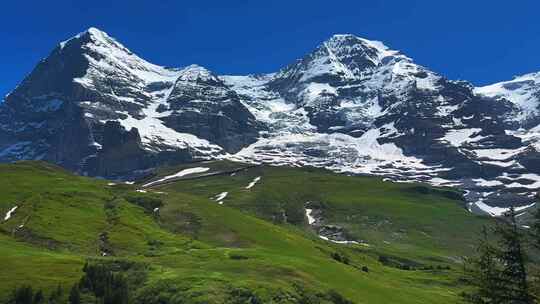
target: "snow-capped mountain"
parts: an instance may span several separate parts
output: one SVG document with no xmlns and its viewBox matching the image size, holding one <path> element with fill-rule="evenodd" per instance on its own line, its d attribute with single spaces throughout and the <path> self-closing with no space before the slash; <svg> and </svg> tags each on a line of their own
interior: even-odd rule
<svg viewBox="0 0 540 304">
<path fill-rule="evenodd" d="M 167 161 L 188 161 L 194 158 L 208 158 L 236 151 L 241 146 L 254 142 L 257 137 L 256 122 L 253 116 L 240 102 L 236 94 L 225 86 L 219 78 L 203 68 L 192 65 L 183 69 L 170 69 L 154 65 L 140 58 L 105 33 L 94 28 L 90 29 L 58 45 L 13 92 L 8 95 L 1 107 L 0 159 L 7 161 L 22 159 L 42 159 L 55 162 L 73 170 L 94 175 L 114 175 L 152 166 Z"/>
<path fill-rule="evenodd" d="M 538 119 L 540 115 L 539 103 L 540 97 L 540 72 L 538 72 L 516 77 L 512 80 L 481 87 L 475 89 L 476 93 L 487 96 L 500 99 L 505 99 L 513 103 L 516 108 L 516 113 L 510 117 L 521 123 L 522 126 L 529 127 L 534 127 L 540 123 Z"/>
<path fill-rule="evenodd" d="M 163 164 L 201 159 L 223 158 L 280 165 L 319 166 L 342 172 L 380 175 L 395 181 L 423 181 L 437 185 L 455 186 L 465 188 L 470 210 L 499 214 L 509 205 L 530 206 L 534 192 L 540 187 L 540 130 L 538 118 L 539 74 L 532 74 L 483 88 L 475 88 L 467 82 L 449 80 L 417 64 L 410 58 L 378 42 L 349 35 L 335 35 L 304 57 L 271 75 L 221 76 L 196 65 L 174 69 L 157 66 L 142 59 L 102 31 L 92 28 L 57 46 L 5 100 L 0 106 L 0 160 L 41 159 L 52 161 L 72 170 L 92 175 L 119 176 Z"/>
</svg>

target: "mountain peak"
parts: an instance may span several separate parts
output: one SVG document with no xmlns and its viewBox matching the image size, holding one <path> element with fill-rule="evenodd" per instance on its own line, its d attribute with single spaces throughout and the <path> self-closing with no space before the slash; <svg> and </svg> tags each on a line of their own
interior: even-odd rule
<svg viewBox="0 0 540 304">
<path fill-rule="evenodd" d="M 534 72 L 515 77 L 511 80 L 501 82 L 481 87 L 475 88 L 475 92 L 478 94 L 494 98 L 504 98 L 513 103 L 520 109 L 520 113 L 517 117 L 518 120 L 526 120 L 536 116 L 540 113 L 538 106 L 540 99 L 540 72 Z"/>
<path fill-rule="evenodd" d="M 361 75 L 366 71 L 374 69 L 384 64 L 394 58 L 400 59 L 409 59 L 397 51 L 392 50 L 381 42 L 365 39 L 352 34 L 335 34 L 321 44 L 313 51 L 295 63 L 284 68 L 277 74 L 276 79 L 280 79 L 284 78 L 297 79 L 302 82 L 313 81 L 328 81 L 328 79 L 355 79 Z"/>
<path fill-rule="evenodd" d="M 103 31 L 95 27 L 92 26 L 88 28 L 85 32 L 97 35 L 106 35 L 108 34 Z"/>
<path fill-rule="evenodd" d="M 94 41 L 99 40 L 99 41 L 114 40 L 114 39 L 110 37 L 107 33 L 99 29 L 94 27 L 90 27 L 84 32 L 83 33 L 91 37 Z"/>
<path fill-rule="evenodd" d="M 328 39 L 331 40 L 338 40 L 355 39 L 359 39 L 361 38 L 353 34 L 334 34 Z"/>
<path fill-rule="evenodd" d="M 209 70 L 204 67 L 201 66 L 196 64 L 192 64 L 180 70 L 178 79 L 180 80 L 189 81 L 195 81 L 200 80 L 204 81 L 211 80 L 217 81 L 217 77 Z"/>
<path fill-rule="evenodd" d="M 335 53 L 345 52 L 349 54 L 359 53 L 369 58 L 375 65 L 379 65 L 385 57 L 400 55 L 398 51 L 392 50 L 383 43 L 379 41 L 362 38 L 352 34 L 336 34 L 322 44 Z"/>
<path fill-rule="evenodd" d="M 78 41 L 84 44 L 90 43 L 105 46 L 117 48 L 130 53 L 130 51 L 121 44 L 115 39 L 110 36 L 105 32 L 95 27 L 89 27 L 86 31 L 81 32 L 67 40 L 64 41 L 59 44 L 61 49 L 62 49 L 69 43 L 73 41 Z"/>
</svg>

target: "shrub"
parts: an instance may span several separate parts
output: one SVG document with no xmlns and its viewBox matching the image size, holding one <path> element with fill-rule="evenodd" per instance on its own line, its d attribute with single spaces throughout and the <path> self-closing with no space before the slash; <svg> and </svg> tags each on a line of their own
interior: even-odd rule
<svg viewBox="0 0 540 304">
<path fill-rule="evenodd" d="M 81 302 L 80 293 L 79 288 L 77 284 L 74 284 L 70 291 L 69 299 L 69 303 L 72 304 L 80 304 Z"/>
<path fill-rule="evenodd" d="M 19 304 L 32 304 L 34 297 L 34 293 L 32 287 L 28 285 L 24 285 L 15 289 L 12 293 L 12 294 L 8 302 L 8 303 Z"/>
<path fill-rule="evenodd" d="M 163 203 L 161 199 L 149 196 L 137 195 L 131 194 L 133 195 L 128 195 L 125 197 L 126 201 L 139 206 L 143 208 L 148 212 L 153 212 L 154 209 L 163 206 Z"/>
<path fill-rule="evenodd" d="M 230 254 L 229 257 L 230 259 L 237 260 L 244 260 L 249 259 L 249 257 L 238 254 Z"/>
<path fill-rule="evenodd" d="M 353 302 L 345 298 L 340 294 L 337 292 L 333 290 L 330 290 L 327 295 L 330 301 L 335 304 L 353 304 Z"/>
<path fill-rule="evenodd" d="M 331 254 L 331 257 L 335 260 L 341 263 L 349 265 L 349 258 L 343 254 L 338 252 L 335 252 Z"/>
<path fill-rule="evenodd" d="M 80 281 L 79 286 L 85 291 L 93 293 L 96 298 L 101 298 L 104 304 L 128 304 L 128 289 L 127 282 L 121 274 L 117 274 L 113 272 L 105 265 L 95 264 L 97 265 L 85 264 L 84 269 L 83 267 L 84 274 Z"/>
</svg>

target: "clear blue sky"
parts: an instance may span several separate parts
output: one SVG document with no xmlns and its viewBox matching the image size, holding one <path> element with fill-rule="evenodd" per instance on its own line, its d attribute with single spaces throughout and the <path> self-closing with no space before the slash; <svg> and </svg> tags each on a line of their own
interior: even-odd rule
<svg viewBox="0 0 540 304">
<path fill-rule="evenodd" d="M 146 0 L 103 1 L 36 0 L 32 1 L 3 1 L 0 22 L 0 93 L 3 97 L 28 73 L 41 58 L 46 57 L 56 44 L 91 26 L 100 28 L 119 40 L 138 55 L 156 64 L 178 67 L 194 63 L 200 64 L 220 74 L 238 74 L 272 72 L 302 56 L 334 33 L 352 33 L 369 39 L 380 40 L 392 48 L 400 50 L 421 64 L 452 79 L 466 79 L 478 85 L 509 79 L 514 75 L 540 70 L 540 1 L 465 0 L 443 1 L 430 0 L 358 1 L 339 0 L 237 1 L 232 0 L 198 1 Z"/>
</svg>

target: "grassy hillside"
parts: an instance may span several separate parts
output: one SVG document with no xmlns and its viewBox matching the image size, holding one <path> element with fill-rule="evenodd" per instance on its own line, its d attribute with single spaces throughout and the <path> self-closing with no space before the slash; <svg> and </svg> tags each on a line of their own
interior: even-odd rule
<svg viewBox="0 0 540 304">
<path fill-rule="evenodd" d="M 315 169 L 253 167 L 227 162 L 210 162 L 163 169 L 147 180 L 134 185 L 118 184 L 73 175 L 54 166 L 38 162 L 23 162 L 0 166 L 0 212 L 3 220 L 7 212 L 17 206 L 10 218 L 0 223 L 0 288 L 0 299 L 6 298 L 12 289 L 25 283 L 49 292 L 60 283 L 66 290 L 80 279 L 84 262 L 113 264 L 118 272 L 125 273 L 130 283 L 130 297 L 134 303 L 296 303 L 342 303 L 340 295 L 357 303 L 458 303 L 460 256 L 468 253 L 479 229 L 488 219 L 472 215 L 464 210 L 455 192 L 414 184 L 393 184 L 369 177 L 349 177 Z M 308 223 L 305 212 L 306 202 L 318 209 L 325 224 L 341 226 L 349 237 L 363 243 L 344 245 L 322 240 Z M 207 171 L 184 176 L 147 188 L 141 186 L 189 167 L 205 167 Z M 223 192 L 229 192 L 220 204 L 212 198 Z M 257 177 L 261 177 L 251 188 L 245 189 Z"/>
<path fill-rule="evenodd" d="M 156 191 L 187 193 L 207 198 L 213 197 L 222 192 L 228 192 L 223 204 L 278 224 L 288 223 L 303 228 L 307 228 L 307 220 L 305 214 L 305 207 L 308 202 L 321 208 L 323 217 L 327 223 L 342 226 L 354 239 L 366 241 L 374 250 L 422 261 L 454 262 L 464 255 L 469 253 L 482 226 L 490 223 L 492 219 L 471 215 L 464 207 L 465 203 L 456 190 L 437 188 L 419 184 L 383 182 L 381 178 L 369 177 L 354 177 L 333 173 L 320 169 L 258 166 L 230 174 L 212 174 L 226 171 L 232 172 L 243 165 L 219 162 L 198 164 L 197 167 L 206 167 L 211 169 L 205 173 L 188 176 L 171 184 L 151 188 Z M 174 172 L 180 171 L 185 167 L 165 168 L 155 177 L 149 180 L 157 180 Z M 261 178 L 250 190 L 244 188 L 257 177 Z"/>
</svg>

